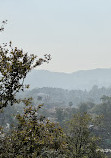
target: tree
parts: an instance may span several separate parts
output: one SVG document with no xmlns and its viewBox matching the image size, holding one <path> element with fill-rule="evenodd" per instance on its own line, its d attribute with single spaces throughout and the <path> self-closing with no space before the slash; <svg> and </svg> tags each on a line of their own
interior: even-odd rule
<svg viewBox="0 0 111 158">
<path fill-rule="evenodd" d="M 82 113 L 84 113 L 88 111 L 88 107 L 87 103 L 81 103 L 79 108 L 79 112 Z"/>
<path fill-rule="evenodd" d="M 73 104 L 70 100 L 69 105 L 70 109 L 71 108 Z"/>
<path fill-rule="evenodd" d="M 76 158 L 92 158 L 96 157 L 97 158 L 101 158 L 105 156 L 98 150 L 97 152 L 98 147 L 97 144 L 98 138 L 97 138 L 91 134 L 90 130 L 90 126 L 92 121 L 92 119 L 90 115 L 86 113 L 82 114 L 78 113 L 79 114 L 75 114 L 72 119 L 68 122 L 68 127 L 70 127 L 66 129 L 69 129 L 67 133 L 68 137 L 69 150 L 71 154 L 70 158 L 71 157 Z"/>
<path fill-rule="evenodd" d="M 52 157 L 56 157 L 60 156 L 65 158 L 66 143 L 65 139 L 65 135 L 62 130 L 60 126 L 52 122 L 51 122 L 38 114 L 38 111 L 41 107 L 41 105 L 37 107 L 39 108 L 35 108 L 31 106 L 25 109 L 23 115 L 17 115 L 18 122 L 18 126 L 14 129 L 12 131 L 10 135 L 8 135 L 4 136 L 1 140 L 0 153 L 1 153 L 0 157 L 10 157 L 14 158 L 25 157 L 29 158 L 44 157 L 44 158 L 48 157 L 49 154 L 51 158 Z"/>
<path fill-rule="evenodd" d="M 57 121 L 61 124 L 64 119 L 64 112 L 63 108 L 56 108 L 56 115 Z"/>
<path fill-rule="evenodd" d="M 96 131 L 95 131 L 97 135 L 101 136 L 102 138 L 101 144 L 100 144 L 102 148 L 110 148 L 111 146 L 111 97 L 105 96 L 106 95 L 102 96 L 101 101 L 102 99 L 102 103 L 97 105 L 93 110 L 94 113 L 98 115 L 103 115 L 102 124 L 102 126 Z"/>
<path fill-rule="evenodd" d="M 31 106 L 31 103 L 29 99 L 25 99 L 19 100 L 16 99 L 16 95 L 20 90 L 24 91 L 24 89 L 29 87 L 28 85 L 24 86 L 24 80 L 29 72 L 34 68 L 40 65 L 45 62 L 49 62 L 50 58 L 50 55 L 44 55 L 44 58 L 39 58 L 33 54 L 29 55 L 16 47 L 14 48 L 13 49 L 12 44 L 10 41 L 9 45 L 5 44 L 3 44 L 0 48 L 0 76 L 1 74 L 0 83 L 0 109 L 4 108 L 2 107 L 7 107 L 8 104 L 12 105 L 15 103 L 19 103 L 21 100 L 26 106 L 30 105 L 30 107 L 26 108 L 24 111 L 23 115 L 17 115 L 18 125 L 11 130 L 9 134 L 3 133 L 3 138 L 2 135 L 0 137 L 0 157 L 10 157 L 14 158 L 31 157 L 35 158 L 36 157 L 44 157 L 44 158 L 49 156 L 54 157 L 65 157 L 64 153 L 66 146 L 65 140 L 65 136 L 61 128 L 56 124 L 48 120 L 41 116 L 39 116 L 38 111 L 41 107 L 41 105 L 39 105 L 37 109 Z M 0 31 L 4 31 L 4 26 L 2 25 Z M 0 133 L 1 134 L 2 130 L 2 128 Z M 5 24 L 5 22 L 2 23 Z"/>
<path fill-rule="evenodd" d="M 50 58 L 50 55 L 44 55 L 44 58 L 39 58 L 35 55 L 34 54 L 28 55 L 28 53 L 24 53 L 24 51 L 17 48 L 18 47 L 13 48 L 11 43 L 10 41 L 9 46 L 7 49 L 7 44 L 0 46 L 0 76 L 1 74 L 0 83 L 0 109 L 7 106 L 10 102 L 11 105 L 19 100 L 16 99 L 16 93 L 20 91 L 21 90 L 23 91 L 25 87 L 28 88 L 28 84 L 26 87 L 24 84 L 24 80 L 29 72 L 34 68 L 40 65 L 45 62 L 49 62 Z"/>
</svg>

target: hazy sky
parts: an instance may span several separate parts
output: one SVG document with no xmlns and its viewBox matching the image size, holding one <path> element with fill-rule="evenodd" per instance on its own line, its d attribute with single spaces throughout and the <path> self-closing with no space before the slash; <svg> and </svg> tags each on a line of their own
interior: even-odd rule
<svg viewBox="0 0 111 158">
<path fill-rule="evenodd" d="M 39 68 L 53 71 L 68 72 L 72 72 L 83 69 L 87 69 L 102 68 L 111 67 L 111 0 L 0 0 L 0 22 L 5 19 L 7 19 L 9 23 L 5 27 L 5 32 L 0 33 L 0 43 L 5 42 L 12 41 L 14 46 L 19 46 L 17 47 L 22 48 L 28 52 L 37 54 L 38 56 L 42 56 L 46 53 L 50 53 L 52 57 L 52 61 L 48 65 L 46 64 Z"/>
</svg>

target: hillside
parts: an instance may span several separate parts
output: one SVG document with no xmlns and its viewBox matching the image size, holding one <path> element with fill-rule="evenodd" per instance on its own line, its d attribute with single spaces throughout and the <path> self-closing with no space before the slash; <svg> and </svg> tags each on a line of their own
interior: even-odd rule
<svg viewBox="0 0 111 158">
<path fill-rule="evenodd" d="M 47 87 L 60 88 L 72 90 L 71 89 L 89 90 L 95 85 L 97 85 L 99 87 L 107 87 L 111 86 L 111 69 L 95 69 L 91 70 L 83 70 L 72 73 L 66 73 L 56 72 L 52 72 L 44 70 L 34 70 L 30 73 L 29 74 L 26 79 L 26 83 L 30 84 L 30 89 L 37 88 Z"/>
</svg>

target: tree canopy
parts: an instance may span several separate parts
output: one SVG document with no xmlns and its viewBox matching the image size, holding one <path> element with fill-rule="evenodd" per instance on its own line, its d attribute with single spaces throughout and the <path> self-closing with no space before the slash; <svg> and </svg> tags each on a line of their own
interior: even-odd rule
<svg viewBox="0 0 111 158">
<path fill-rule="evenodd" d="M 18 126 L 10 132 L 12 133 L 2 138 L 1 143 L 1 151 L 2 151 L 0 156 L 3 157 L 10 157 L 14 158 L 19 157 L 44 157 L 44 158 L 51 154 L 52 156 L 56 157 L 62 155 L 62 157 L 65 153 L 65 150 L 67 146 L 66 143 L 65 139 L 65 135 L 63 132 L 63 131 L 60 126 L 52 122 L 51 122 L 38 114 L 38 110 L 42 107 L 40 106 L 37 107 L 39 108 L 35 108 L 31 106 L 30 106 L 24 110 L 24 114 L 22 115 L 17 115 L 18 122 Z"/>
<path fill-rule="evenodd" d="M 44 58 L 39 58 L 35 55 L 34 54 L 28 55 L 28 53 L 23 53 L 25 52 L 21 49 L 16 48 L 18 47 L 13 48 L 11 43 L 10 41 L 9 45 L 5 44 L 1 46 L 0 47 L 0 109 L 7 106 L 9 102 L 12 106 L 14 102 L 17 102 L 16 95 L 16 93 L 20 91 L 21 89 L 23 92 L 24 88 L 28 88 L 28 84 L 26 87 L 24 84 L 24 80 L 29 72 L 34 68 L 35 68 L 45 62 L 49 62 L 50 58 L 50 55 L 44 55 Z"/>
<path fill-rule="evenodd" d="M 92 134 L 90 130 L 90 124 L 91 126 L 94 122 L 92 118 L 89 114 L 85 113 L 78 113 L 73 116 L 73 117 L 68 123 L 67 133 L 68 137 L 69 144 L 69 148 L 71 155 L 71 157 L 78 158 L 90 158 L 103 158 L 104 156 L 104 154 L 99 151 L 99 147 L 98 147 L 97 143 L 99 139 L 93 135 Z"/>
</svg>

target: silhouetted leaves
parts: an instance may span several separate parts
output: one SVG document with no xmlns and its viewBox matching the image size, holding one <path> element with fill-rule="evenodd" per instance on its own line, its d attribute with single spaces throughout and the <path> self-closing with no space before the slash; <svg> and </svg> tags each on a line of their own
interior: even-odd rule
<svg viewBox="0 0 111 158">
<path fill-rule="evenodd" d="M 21 91 L 20 90 L 24 91 L 24 88 L 28 88 L 29 87 L 28 85 L 24 85 L 24 80 L 29 72 L 34 68 L 40 65 L 45 62 L 47 62 L 48 63 L 51 58 L 50 59 L 50 55 L 44 55 L 44 58 L 39 58 L 35 55 L 34 54 L 28 55 L 28 53 L 23 53 L 25 52 L 21 49 L 16 48 L 18 47 L 13 48 L 11 43 L 10 41 L 9 46 L 6 45 L 8 44 L 2 44 L 4 45 L 0 46 L 0 109 L 7 106 L 8 102 L 9 103 L 12 105 L 17 102 L 17 101 L 15 97 L 17 92 Z"/>
</svg>

